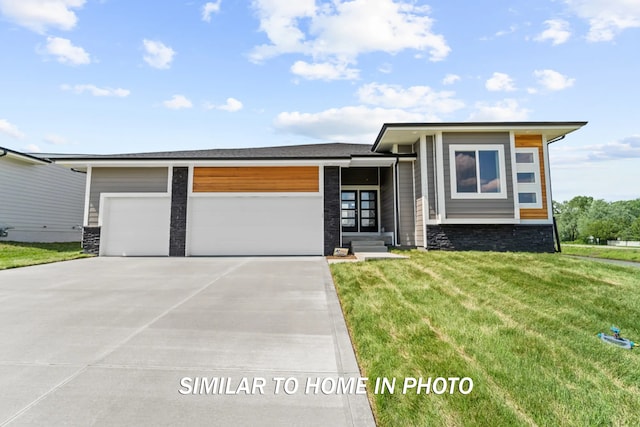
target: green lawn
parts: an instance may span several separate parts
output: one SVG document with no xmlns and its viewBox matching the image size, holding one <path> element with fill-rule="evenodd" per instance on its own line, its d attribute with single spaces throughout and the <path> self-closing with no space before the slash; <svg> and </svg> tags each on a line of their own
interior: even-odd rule
<svg viewBox="0 0 640 427">
<path fill-rule="evenodd" d="M 579 246 L 568 244 L 564 244 L 561 246 L 563 254 L 585 256 L 608 259 L 640 262 L 640 249 L 627 248 L 617 249 L 605 246 Z"/>
<path fill-rule="evenodd" d="M 335 264 L 331 267 L 363 376 L 370 378 L 369 385 L 379 377 L 396 378 L 400 384 L 407 377 L 470 377 L 475 384 L 471 394 L 418 395 L 412 393 L 374 394 L 368 387 L 369 397 L 379 426 L 416 425 L 500 425 L 640 425 L 640 349 L 630 351 L 605 344 L 595 335 L 613 325 L 621 327 L 623 336 L 640 342 L 640 276 L 636 269 L 592 262 L 551 254 L 514 254 L 466 252 L 410 251 L 410 260 L 390 260 Z"/>
<path fill-rule="evenodd" d="M 0 270 L 5 269 L 68 260 L 87 257 L 91 255 L 81 253 L 80 243 L 76 242 L 66 243 L 32 243 L 10 242 L 0 242 Z"/>
</svg>

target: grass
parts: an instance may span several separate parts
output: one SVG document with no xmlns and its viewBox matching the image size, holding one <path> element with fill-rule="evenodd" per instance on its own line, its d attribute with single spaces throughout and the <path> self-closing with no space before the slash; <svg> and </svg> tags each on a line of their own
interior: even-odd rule
<svg viewBox="0 0 640 427">
<path fill-rule="evenodd" d="M 613 325 L 621 327 L 623 336 L 640 341 L 640 277 L 636 269 L 548 254 L 410 251 L 410 259 L 333 264 L 331 268 L 362 372 L 372 384 L 377 377 L 396 378 L 400 383 L 407 377 L 471 377 L 475 385 L 471 394 L 418 395 L 414 393 L 373 394 L 370 386 L 368 393 L 379 426 L 414 425 L 501 425 L 640 425 L 640 353 L 604 344 L 595 335 Z"/>
<path fill-rule="evenodd" d="M 568 244 L 562 244 L 562 254 L 584 256 L 608 259 L 640 262 L 640 249 L 624 248 L 617 249 L 604 246 L 579 246 Z"/>
<path fill-rule="evenodd" d="M 0 270 L 19 267 L 83 258 L 91 255 L 82 254 L 80 243 L 76 242 L 54 243 L 28 243 L 4 241 L 0 243 Z"/>
</svg>

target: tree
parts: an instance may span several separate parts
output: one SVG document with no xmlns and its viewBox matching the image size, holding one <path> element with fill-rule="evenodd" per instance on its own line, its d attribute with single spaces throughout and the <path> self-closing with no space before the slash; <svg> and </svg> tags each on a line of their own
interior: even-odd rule
<svg viewBox="0 0 640 427">
<path fill-rule="evenodd" d="M 577 196 L 567 202 L 557 203 L 553 202 L 553 210 L 557 220 L 560 238 L 563 241 L 576 241 L 580 236 L 578 224 L 581 218 L 585 216 L 593 201 L 593 197 L 581 196 Z"/>
</svg>

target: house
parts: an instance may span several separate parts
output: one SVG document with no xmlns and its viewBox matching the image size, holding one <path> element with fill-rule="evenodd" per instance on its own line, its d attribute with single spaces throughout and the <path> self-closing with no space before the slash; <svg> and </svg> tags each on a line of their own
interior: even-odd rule
<svg viewBox="0 0 640 427">
<path fill-rule="evenodd" d="M 86 174 L 75 172 L 67 168 L 54 164 L 44 157 L 23 153 L 0 146 L 0 241 L 41 242 L 57 242 L 80 241 L 82 236 L 82 218 L 83 212 Z"/>
<path fill-rule="evenodd" d="M 534 122 L 470 123 L 395 123 L 383 125 L 373 145 L 339 143 L 240 149 L 222 149 L 58 158 L 56 162 L 87 172 L 83 243 L 86 251 L 106 255 L 200 256 L 237 255 L 323 255 L 360 238 L 384 240 L 388 245 L 432 249 L 523 251 L 553 252 L 554 242 L 548 146 L 587 122 Z"/>
</svg>

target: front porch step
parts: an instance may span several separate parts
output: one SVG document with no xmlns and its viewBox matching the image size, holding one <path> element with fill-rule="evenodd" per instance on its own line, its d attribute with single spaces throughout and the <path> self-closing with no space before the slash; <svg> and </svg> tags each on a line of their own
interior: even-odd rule
<svg viewBox="0 0 640 427">
<path fill-rule="evenodd" d="M 387 252 L 387 248 L 383 240 L 355 240 L 351 242 L 351 248 L 353 253 L 358 253 L 375 252 L 380 253 Z"/>
<path fill-rule="evenodd" d="M 351 244 L 352 247 L 357 246 L 385 246 L 385 242 L 382 240 L 353 240 L 352 239 Z"/>
<path fill-rule="evenodd" d="M 352 252 L 357 253 L 382 253 L 387 252 L 387 247 L 385 246 L 352 246 Z"/>
</svg>

